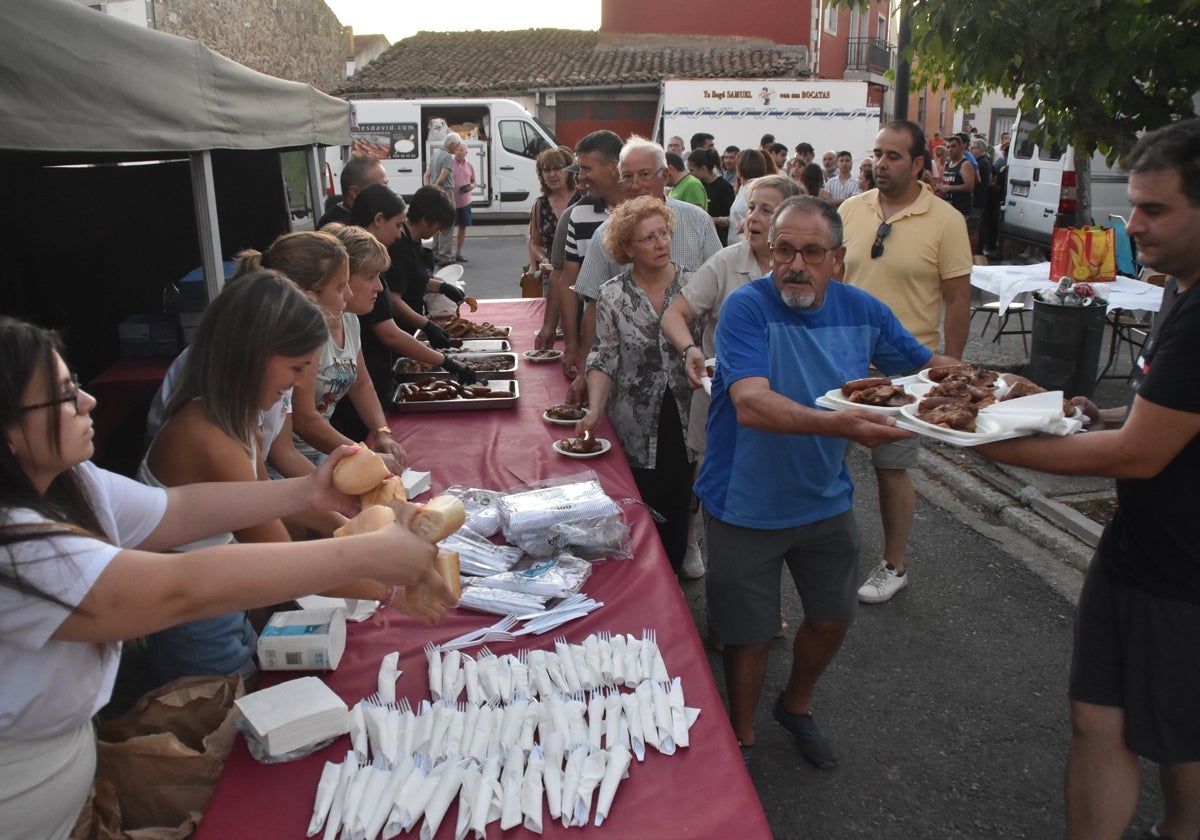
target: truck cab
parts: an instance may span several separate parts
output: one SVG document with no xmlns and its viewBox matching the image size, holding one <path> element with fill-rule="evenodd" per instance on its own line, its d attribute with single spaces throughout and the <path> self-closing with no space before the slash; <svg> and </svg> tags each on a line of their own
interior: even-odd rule
<svg viewBox="0 0 1200 840">
<path fill-rule="evenodd" d="M 327 192 L 340 192 L 339 176 L 343 162 L 352 154 L 369 154 L 379 159 L 387 172 L 390 187 L 407 199 L 423 184 L 423 175 L 434 150 L 441 146 L 447 131 L 458 132 L 469 148 L 468 159 L 475 168 L 477 185 L 471 196 L 474 217 L 522 221 L 527 219 L 540 190 L 536 169 L 537 154 L 558 144 L 549 131 L 518 103 L 503 99 L 364 99 L 351 101 L 351 146 L 327 151 Z"/>
</svg>

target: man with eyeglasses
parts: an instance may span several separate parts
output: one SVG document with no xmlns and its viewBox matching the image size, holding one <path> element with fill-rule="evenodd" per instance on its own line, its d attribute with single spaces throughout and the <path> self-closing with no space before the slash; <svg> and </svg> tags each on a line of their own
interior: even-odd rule
<svg viewBox="0 0 1200 840">
<path fill-rule="evenodd" d="M 773 271 L 728 295 L 716 327 L 717 362 L 707 427 L 708 445 L 695 490 L 702 504 L 709 551 L 707 594 L 712 631 L 725 643 L 723 661 L 731 722 L 748 764 L 755 741 L 754 714 L 764 683 L 770 642 L 778 629 L 782 564 L 787 563 L 805 608 L 793 645 L 791 674 L 774 707 L 774 718 L 797 738 L 803 758 L 819 768 L 832 768 L 837 762 L 829 740 L 813 719 L 812 700 L 818 679 L 839 650 L 856 610 L 859 532 L 853 513 L 852 484 L 843 459 L 848 438 L 870 447 L 912 437 L 886 416 L 857 408 L 829 412 L 814 407 L 815 401 L 848 381 L 866 376 L 871 364 L 892 375 L 954 361 L 932 353 L 907 332 L 886 306 L 865 292 L 834 281 L 843 261 L 842 224 L 836 208 L 820 199 L 806 196 L 787 198 L 774 213 L 769 231 Z"/>
<path fill-rule="evenodd" d="M 873 157 L 876 188 L 848 199 L 838 207 L 845 227 L 844 281 L 879 298 L 927 349 L 937 351 L 943 305 L 942 344 L 945 355 L 960 358 L 965 348 L 970 312 L 971 249 L 963 216 L 920 181 L 927 154 L 923 129 L 914 123 L 898 120 L 885 127 L 876 137 Z M 858 592 L 863 603 L 886 602 L 908 584 L 905 552 L 915 510 L 915 491 L 908 470 L 917 466 L 919 443 L 914 439 L 872 450 L 884 535 L 883 557 Z"/>
</svg>

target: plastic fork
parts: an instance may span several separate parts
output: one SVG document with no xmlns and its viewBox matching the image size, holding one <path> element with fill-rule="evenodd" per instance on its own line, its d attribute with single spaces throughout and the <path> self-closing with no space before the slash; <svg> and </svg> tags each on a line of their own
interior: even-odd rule
<svg viewBox="0 0 1200 840">
<path fill-rule="evenodd" d="M 459 650 L 479 644 L 485 644 L 489 642 L 512 642 L 515 637 L 509 631 L 519 623 L 519 617 L 513 614 L 509 614 L 493 625 L 469 632 L 444 643 L 440 647 L 444 650 Z"/>
</svg>

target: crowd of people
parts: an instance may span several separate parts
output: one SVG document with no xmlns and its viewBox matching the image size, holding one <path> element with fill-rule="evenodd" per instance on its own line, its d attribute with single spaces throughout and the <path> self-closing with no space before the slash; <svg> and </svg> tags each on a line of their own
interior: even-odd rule
<svg viewBox="0 0 1200 840">
<path fill-rule="evenodd" d="M 793 638 L 790 672 L 771 709 L 809 763 L 836 767 L 837 752 L 813 710 L 821 676 L 837 655 L 860 604 L 887 602 L 908 585 L 918 439 L 887 416 L 857 408 L 823 411 L 813 401 L 849 380 L 959 362 L 967 340 L 972 252 L 995 246 L 987 213 L 1006 150 L 969 136 L 927 137 L 919 125 L 899 120 L 882 128 L 856 172 L 851 152 L 786 146 L 767 134 L 758 149 L 717 148 L 709 133 L 658 143 L 601 130 L 536 158 L 541 193 L 529 221 L 529 269 L 543 279 L 547 304 L 535 346 L 549 349 L 563 330 L 564 400 L 587 407 L 575 433 L 591 432 L 607 416 L 677 575 L 705 580 L 712 637 L 721 650 L 730 721 L 748 766 L 756 749 L 755 712 L 765 685 L 770 642 L 780 631 L 782 566 L 789 568 L 805 612 Z M 0 591 L 0 812 L 13 836 L 65 836 L 86 796 L 96 759 L 89 721 L 113 690 L 123 639 L 144 637 L 157 677 L 236 673 L 255 680 L 253 609 L 314 592 L 373 599 L 431 624 L 455 602 L 433 567 L 433 549 L 399 527 L 328 542 L 358 503 L 332 489 L 331 469 L 365 439 L 398 474 L 407 458 L 387 423 L 393 361 L 402 354 L 441 367 L 467 382 L 475 375 L 442 351 L 450 339 L 424 309 L 429 293 L 462 302 L 465 292 L 434 272 L 461 257 L 474 183 L 461 139 L 451 133 L 409 203 L 391 191 L 378 160 L 354 156 L 342 170 L 342 195 L 314 232 L 285 234 L 264 250 L 239 253 L 237 273 L 206 311 L 192 346 L 173 365 L 151 415 L 149 444 L 134 481 L 91 465 L 93 399 L 74 377 L 52 332 L 7 317 L 0 319 L 0 415 L 3 419 Z M 1149 132 L 1129 156 L 1132 234 L 1146 264 L 1171 275 L 1162 313 L 1145 348 L 1127 411 L 1079 403 L 1099 431 L 1068 438 L 1024 438 L 978 447 L 988 458 L 1042 469 L 1117 477 L 1120 507 L 1098 550 L 1081 596 L 1070 684 L 1072 737 L 1067 769 L 1068 837 L 1118 838 L 1133 814 L 1139 755 L 1160 764 L 1165 814 L 1149 835 L 1194 839 L 1200 831 L 1200 653 L 1200 554 L 1183 531 L 1200 457 L 1195 283 L 1200 279 L 1200 120 Z M 850 441 L 871 448 L 884 535 L 882 555 L 865 582 L 857 579 L 860 539 L 845 456 Z M 400 586 L 431 586 L 433 603 L 409 608 Z"/>
</svg>

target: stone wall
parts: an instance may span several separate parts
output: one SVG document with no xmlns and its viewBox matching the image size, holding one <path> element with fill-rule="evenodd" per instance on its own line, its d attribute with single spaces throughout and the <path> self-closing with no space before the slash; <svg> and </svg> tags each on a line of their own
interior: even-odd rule
<svg viewBox="0 0 1200 840">
<path fill-rule="evenodd" d="M 322 90 L 329 90 L 344 78 L 346 62 L 346 40 L 342 24 L 322 0 L 153 0 L 154 28 L 198 41 L 213 50 L 253 69 L 279 78 L 310 83 Z"/>
</svg>

